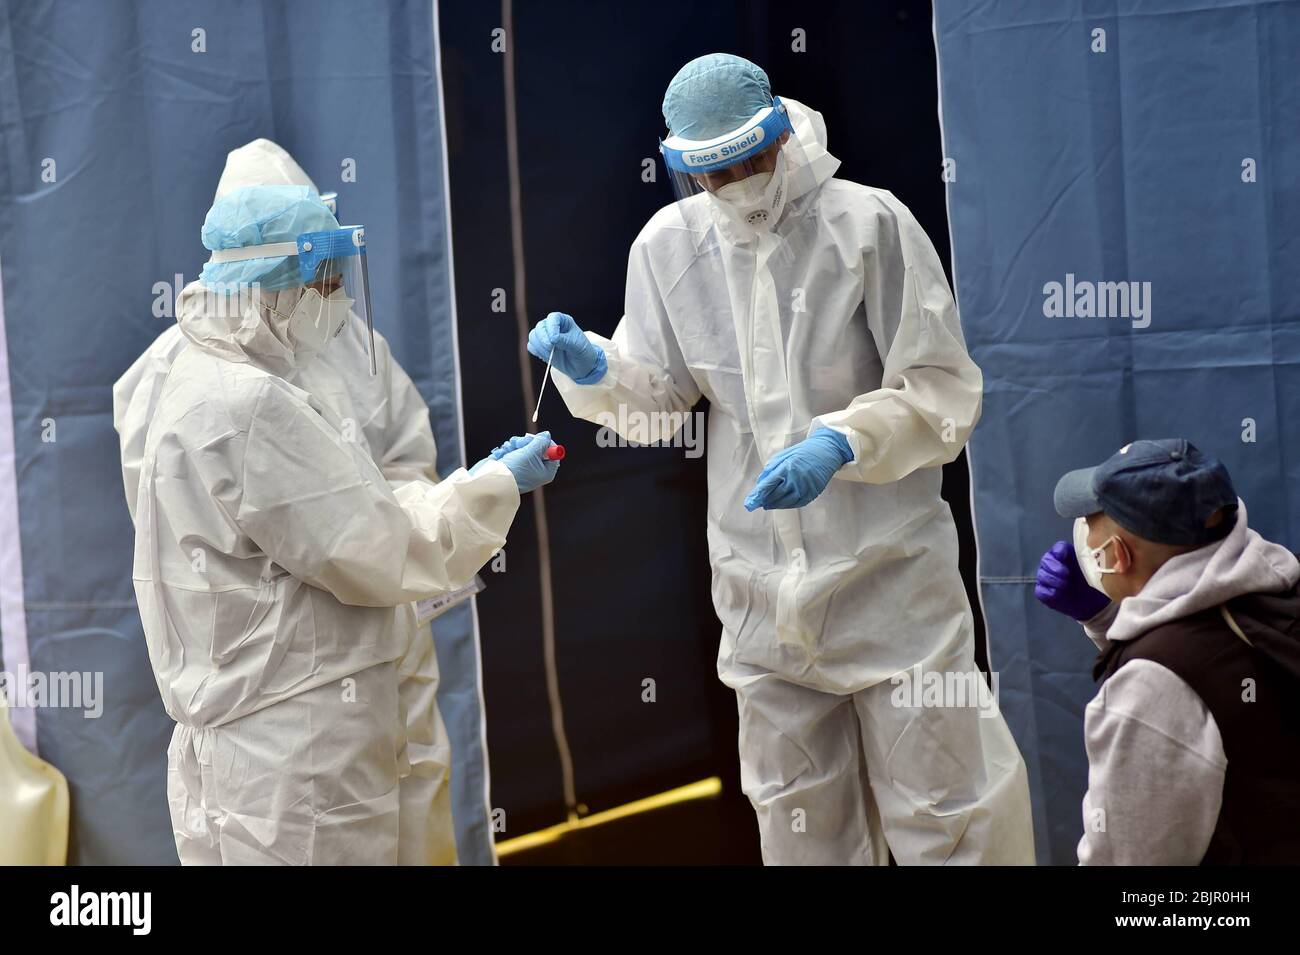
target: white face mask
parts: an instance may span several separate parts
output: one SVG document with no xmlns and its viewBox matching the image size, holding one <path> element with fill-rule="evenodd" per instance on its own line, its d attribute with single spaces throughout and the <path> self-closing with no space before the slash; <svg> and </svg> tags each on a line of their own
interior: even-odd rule
<svg viewBox="0 0 1300 955">
<path fill-rule="evenodd" d="M 785 187 L 786 171 L 784 152 L 778 151 L 773 172 L 757 173 L 744 179 L 729 183 L 718 188 L 711 196 L 724 210 L 755 229 L 770 229 L 779 218 L 784 207 L 787 191 Z"/>
<path fill-rule="evenodd" d="M 743 179 L 731 182 L 717 189 L 716 194 L 721 198 L 738 206 L 748 205 L 760 201 L 769 184 L 773 177 L 773 172 L 760 172 Z"/>
<path fill-rule="evenodd" d="M 343 288 L 337 289 L 326 298 L 313 288 L 307 288 L 299 299 L 289 316 L 289 333 L 296 346 L 311 352 L 319 351 L 341 332 L 347 323 L 354 300 L 347 296 Z"/>
<path fill-rule="evenodd" d="M 1103 575 L 1118 573 L 1116 569 L 1102 567 L 1101 562 L 1104 557 L 1105 548 L 1118 537 L 1113 536 L 1104 541 L 1102 545 L 1096 548 L 1090 548 L 1087 542 L 1089 530 L 1086 518 L 1077 518 L 1073 530 L 1073 540 L 1075 552 L 1081 569 L 1088 584 L 1101 593 L 1107 594 L 1102 585 Z"/>
</svg>

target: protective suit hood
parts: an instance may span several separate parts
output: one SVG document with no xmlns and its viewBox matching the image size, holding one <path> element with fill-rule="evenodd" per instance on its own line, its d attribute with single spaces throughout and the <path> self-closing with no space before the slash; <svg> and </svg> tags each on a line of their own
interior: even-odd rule
<svg viewBox="0 0 1300 955">
<path fill-rule="evenodd" d="M 793 151 L 798 158 L 789 171 L 790 189 L 789 201 L 793 203 L 833 177 L 841 162 L 827 150 L 827 128 L 821 113 L 795 100 L 782 97 L 797 139 L 802 149 L 802 156 L 798 156 L 798 151 Z"/>
<path fill-rule="evenodd" d="M 301 287 L 260 294 L 260 303 L 250 292 L 227 296 L 212 292 L 196 281 L 183 288 L 177 303 L 177 321 L 183 335 L 199 349 L 231 362 L 251 364 L 283 378 L 289 378 L 315 355 L 316 351 L 295 343 L 288 331 L 288 317 L 303 291 Z"/>
<path fill-rule="evenodd" d="M 224 297 L 210 293 L 200 282 L 193 282 L 183 290 L 177 302 L 177 319 L 183 335 L 203 350 L 232 362 L 253 364 L 282 377 L 288 377 L 316 353 L 294 342 L 289 334 L 287 318 L 302 293 L 301 288 L 262 293 L 260 308 L 251 295 Z M 230 151 L 214 194 L 214 203 L 231 193 L 244 188 L 268 186 L 305 186 L 318 193 L 317 186 L 287 151 L 270 139 L 260 138 Z"/>
<path fill-rule="evenodd" d="M 215 192 L 214 202 L 239 189 L 254 186 L 292 185 L 309 187 L 315 192 L 319 193 L 317 186 L 287 151 L 269 139 L 259 138 L 230 152 Z"/>
</svg>

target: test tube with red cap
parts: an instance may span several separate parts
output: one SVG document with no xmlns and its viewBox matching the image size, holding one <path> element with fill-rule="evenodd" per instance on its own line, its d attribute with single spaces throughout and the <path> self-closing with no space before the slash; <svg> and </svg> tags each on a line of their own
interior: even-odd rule
<svg viewBox="0 0 1300 955">
<path fill-rule="evenodd" d="M 564 446 L 560 444 L 553 444 L 544 451 L 544 458 L 548 460 L 559 461 L 564 459 L 566 454 Z"/>
</svg>

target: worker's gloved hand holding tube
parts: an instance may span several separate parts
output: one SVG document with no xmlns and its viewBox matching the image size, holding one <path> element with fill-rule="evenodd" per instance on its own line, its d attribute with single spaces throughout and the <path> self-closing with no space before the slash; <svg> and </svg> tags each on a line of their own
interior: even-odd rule
<svg viewBox="0 0 1300 955">
<path fill-rule="evenodd" d="M 544 431 L 537 434 L 513 437 L 493 450 L 488 457 L 474 466 L 469 473 L 475 473 L 484 464 L 491 460 L 499 460 L 510 470 L 515 479 L 520 493 L 527 493 L 553 480 L 560 466 L 560 461 L 546 459 L 546 452 L 553 444 L 549 431 Z"/>
<path fill-rule="evenodd" d="M 796 508 L 809 504 L 821 494 L 837 470 L 853 459 L 853 452 L 846 438 L 838 432 L 828 428 L 821 428 L 804 440 L 773 455 L 760 474 L 753 489 L 743 502 L 746 510 Z"/>
<path fill-rule="evenodd" d="M 588 340 L 571 316 L 558 312 L 552 312 L 535 326 L 528 337 L 528 349 L 531 354 L 543 361 L 553 361 L 553 366 L 578 384 L 594 384 L 603 378 L 608 368 L 606 356 L 602 349 Z"/>
<path fill-rule="evenodd" d="M 1072 543 L 1062 540 L 1055 543 L 1041 558 L 1037 573 L 1035 595 L 1039 601 L 1051 609 L 1081 621 L 1086 621 L 1100 613 L 1110 602 L 1109 598 L 1089 584 L 1078 562 Z"/>
</svg>

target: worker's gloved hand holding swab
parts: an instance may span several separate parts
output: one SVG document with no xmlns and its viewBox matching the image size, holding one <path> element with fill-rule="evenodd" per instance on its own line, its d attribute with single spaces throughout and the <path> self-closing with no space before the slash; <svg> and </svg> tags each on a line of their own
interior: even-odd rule
<svg viewBox="0 0 1300 955">
<path fill-rule="evenodd" d="M 594 384 L 604 377 L 609 367 L 604 350 L 589 340 L 570 315 L 559 312 L 552 312 L 532 329 L 528 337 L 528 351 L 537 358 L 554 364 L 555 369 L 582 385 Z"/>
<path fill-rule="evenodd" d="M 563 447 L 554 443 L 548 430 L 534 435 L 515 436 L 493 450 L 490 455 L 470 469 L 471 475 L 489 461 L 496 460 L 506 465 L 515 478 L 520 494 L 532 491 L 554 479 L 564 455 Z"/>
</svg>

